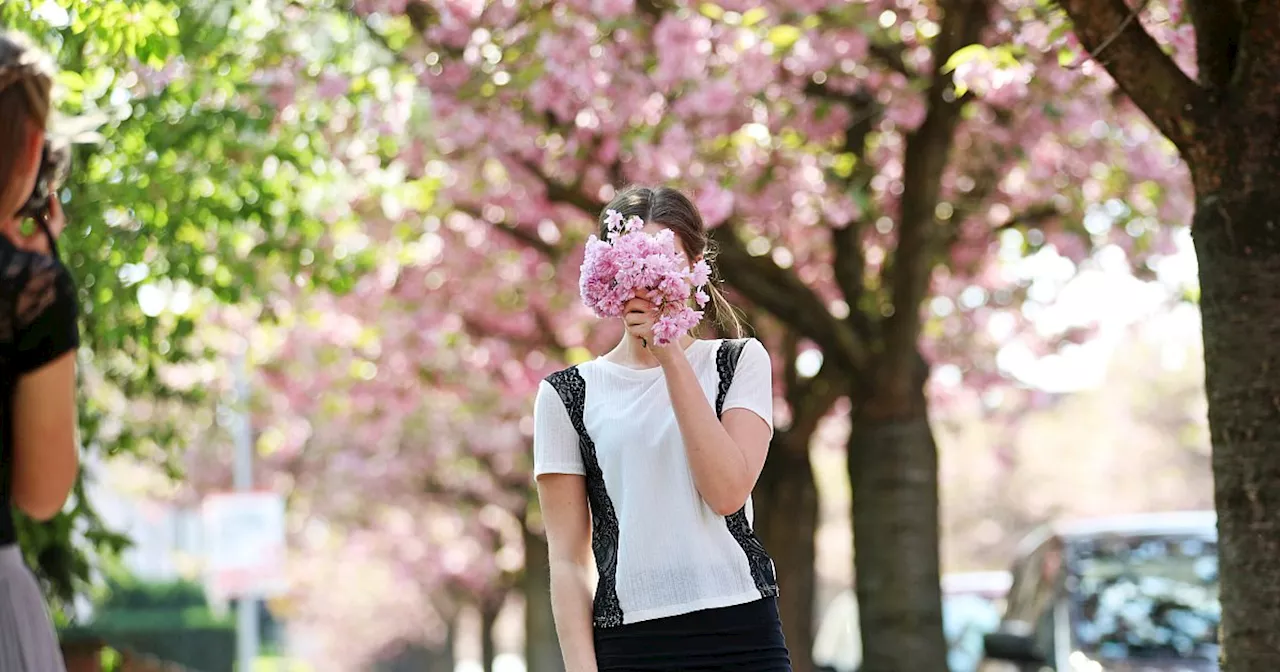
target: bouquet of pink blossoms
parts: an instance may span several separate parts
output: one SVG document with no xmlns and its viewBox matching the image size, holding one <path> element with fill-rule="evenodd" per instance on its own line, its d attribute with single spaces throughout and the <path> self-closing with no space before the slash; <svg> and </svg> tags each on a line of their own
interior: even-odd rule
<svg viewBox="0 0 1280 672">
<path fill-rule="evenodd" d="M 601 318 L 618 318 L 624 315 L 626 303 L 646 291 L 656 291 L 658 296 L 653 299 L 660 313 L 653 329 L 655 344 L 662 345 L 672 343 L 697 325 L 704 313 L 690 306 L 690 298 L 695 299 L 698 308 L 704 308 L 709 298 L 704 288 L 710 277 L 710 266 L 702 259 L 691 266 L 679 252 L 673 232 L 665 229 L 653 235 L 643 233 L 644 221 L 636 216 L 626 220 L 613 209 L 606 212 L 607 241 L 593 235 L 588 239 L 580 279 L 580 290 L 584 303 Z"/>
</svg>

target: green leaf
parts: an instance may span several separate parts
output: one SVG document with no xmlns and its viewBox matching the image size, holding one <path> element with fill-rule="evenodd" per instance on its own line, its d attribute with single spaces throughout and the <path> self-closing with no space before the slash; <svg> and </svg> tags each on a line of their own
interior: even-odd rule
<svg viewBox="0 0 1280 672">
<path fill-rule="evenodd" d="M 961 65 L 980 59 L 986 60 L 991 58 L 987 47 L 981 44 L 976 43 L 968 45 L 957 50 L 950 56 L 943 66 L 941 72 L 946 73 L 952 72 Z"/>
<path fill-rule="evenodd" d="M 745 27 L 750 27 L 759 23 L 768 17 L 768 11 L 760 6 L 746 11 L 742 16 L 741 24 Z"/>
<path fill-rule="evenodd" d="M 1053 44 L 1065 38 L 1070 33 L 1071 25 L 1069 22 L 1059 20 L 1054 26 L 1050 32 L 1047 39 L 1049 44 Z"/>
<path fill-rule="evenodd" d="M 795 26 L 789 25 L 781 25 L 771 28 L 768 32 L 767 39 L 779 50 L 787 50 L 797 42 L 802 35 L 801 29 Z"/>
<path fill-rule="evenodd" d="M 565 354 L 566 362 L 572 365 L 576 365 L 590 360 L 593 356 L 591 352 L 585 348 L 576 346 L 568 349 Z"/>
<path fill-rule="evenodd" d="M 847 151 L 836 156 L 833 162 L 832 169 L 835 174 L 841 178 L 846 179 L 850 177 L 857 164 L 857 158 L 855 154 Z"/>
<path fill-rule="evenodd" d="M 405 205 L 419 212 L 429 212 L 434 205 L 436 192 L 439 186 L 439 179 L 425 177 L 406 184 L 403 190 L 404 194 L 403 199 Z"/>
<path fill-rule="evenodd" d="M 58 73 L 57 82 L 71 91 L 76 93 L 83 92 L 86 87 L 86 83 L 81 74 L 71 71 L 62 71 Z"/>
</svg>

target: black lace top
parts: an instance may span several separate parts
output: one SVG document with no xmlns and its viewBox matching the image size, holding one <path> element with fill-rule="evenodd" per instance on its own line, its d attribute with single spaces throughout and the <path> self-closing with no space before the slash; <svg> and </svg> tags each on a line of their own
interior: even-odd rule
<svg viewBox="0 0 1280 672">
<path fill-rule="evenodd" d="M 13 451 L 12 405 L 15 386 L 20 377 L 45 365 L 79 345 L 78 314 L 74 284 L 66 268 L 54 257 L 20 250 L 0 234 L 0 546 L 16 542 L 11 503 Z"/>
</svg>

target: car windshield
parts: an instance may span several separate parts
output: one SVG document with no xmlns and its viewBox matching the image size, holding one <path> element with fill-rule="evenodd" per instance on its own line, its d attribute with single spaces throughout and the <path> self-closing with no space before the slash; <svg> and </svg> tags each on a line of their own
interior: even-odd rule
<svg viewBox="0 0 1280 672">
<path fill-rule="evenodd" d="M 1103 660 L 1148 659 L 1216 660 L 1218 656 L 1217 632 L 1220 620 L 1217 543 L 1209 538 L 1189 536 L 1110 537 L 1080 541 L 1070 545 L 1068 590 L 1071 621 L 1077 647 L 1089 656 Z"/>
</svg>

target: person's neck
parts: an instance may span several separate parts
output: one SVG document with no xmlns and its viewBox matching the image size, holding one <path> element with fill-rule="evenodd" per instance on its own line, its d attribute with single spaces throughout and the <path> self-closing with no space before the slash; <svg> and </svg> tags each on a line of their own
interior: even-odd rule
<svg viewBox="0 0 1280 672">
<path fill-rule="evenodd" d="M 614 362 L 632 368 L 640 369 L 657 367 L 661 364 L 651 351 L 644 346 L 640 340 L 624 332 L 619 344 L 605 357 Z M 670 347 L 678 347 L 683 350 L 688 348 L 696 339 L 691 335 L 686 334 Z"/>
</svg>

